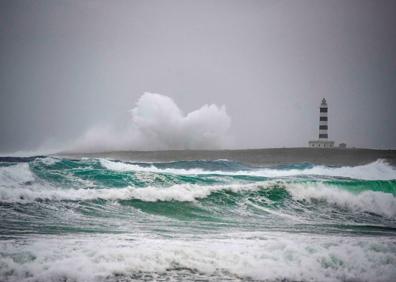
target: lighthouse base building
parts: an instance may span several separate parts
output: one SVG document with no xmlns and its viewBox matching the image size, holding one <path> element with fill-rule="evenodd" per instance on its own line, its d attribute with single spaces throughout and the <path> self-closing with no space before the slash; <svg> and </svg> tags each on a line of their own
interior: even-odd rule
<svg viewBox="0 0 396 282">
<path fill-rule="evenodd" d="M 328 108 L 327 104 L 326 99 L 323 98 L 323 99 L 320 106 L 319 127 L 319 139 L 317 140 L 309 141 L 308 143 L 309 147 L 314 148 L 333 148 L 335 142 L 333 141 L 328 140 Z"/>
<path fill-rule="evenodd" d="M 333 148 L 335 143 L 334 141 L 314 140 L 308 142 L 309 146 L 309 147 L 316 148 Z"/>
</svg>

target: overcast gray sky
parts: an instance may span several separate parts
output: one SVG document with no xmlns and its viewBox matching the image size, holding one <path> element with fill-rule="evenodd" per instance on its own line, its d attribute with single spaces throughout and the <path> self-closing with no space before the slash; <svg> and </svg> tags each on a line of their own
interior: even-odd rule
<svg viewBox="0 0 396 282">
<path fill-rule="evenodd" d="M 349 146 L 383 148 L 396 148 L 396 1 L 373 0 L 307 1 L 50 1 L 3 1 L 0 6 L 0 152 L 33 149 L 50 139 L 69 141 L 81 136 L 87 129 L 102 123 L 128 121 L 128 112 L 145 91 L 163 94 L 170 97 L 186 113 L 208 104 L 225 105 L 231 120 L 230 135 L 234 138 L 233 148 L 261 147 L 306 146 L 308 140 L 318 137 L 318 107 L 322 97 L 326 97 L 329 105 L 329 137 L 337 142 L 346 142 Z"/>
</svg>

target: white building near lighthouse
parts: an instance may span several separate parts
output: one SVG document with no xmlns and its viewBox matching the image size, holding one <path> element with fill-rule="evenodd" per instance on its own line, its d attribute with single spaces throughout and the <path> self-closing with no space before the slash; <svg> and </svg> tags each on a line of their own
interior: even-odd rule
<svg viewBox="0 0 396 282">
<path fill-rule="evenodd" d="M 309 141 L 309 147 L 316 148 L 333 148 L 334 146 L 334 141 L 332 141 L 328 140 L 328 106 L 326 101 L 327 100 L 323 98 L 320 106 L 319 125 L 319 139 L 317 140 Z"/>
</svg>

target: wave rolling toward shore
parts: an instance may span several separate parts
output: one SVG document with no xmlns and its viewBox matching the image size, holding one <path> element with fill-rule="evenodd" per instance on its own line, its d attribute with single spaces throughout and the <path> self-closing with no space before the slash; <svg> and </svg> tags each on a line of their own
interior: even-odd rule
<svg viewBox="0 0 396 282">
<path fill-rule="evenodd" d="M 2 281 L 86 281 L 185 280 L 270 281 L 392 281 L 396 276 L 396 169 L 382 160 L 365 165 L 350 167 L 317 166 L 309 163 L 293 164 L 263 168 L 227 160 L 206 161 L 202 160 L 155 163 L 124 162 L 97 158 L 68 159 L 59 157 L 39 157 L 28 159 L 0 160 L 0 213 L 2 220 L 0 228 L 0 276 Z"/>
</svg>

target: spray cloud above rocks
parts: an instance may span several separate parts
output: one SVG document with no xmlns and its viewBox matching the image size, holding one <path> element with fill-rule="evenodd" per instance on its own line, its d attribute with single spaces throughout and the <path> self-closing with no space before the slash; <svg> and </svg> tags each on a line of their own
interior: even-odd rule
<svg viewBox="0 0 396 282">
<path fill-rule="evenodd" d="M 119 150 L 172 150 L 195 149 L 220 149 L 228 147 L 231 143 L 231 137 L 227 134 L 231 125 L 231 119 L 226 110 L 225 105 L 219 106 L 212 104 L 206 104 L 197 109 L 186 114 L 179 107 L 174 100 L 167 96 L 153 93 L 145 92 L 138 100 L 133 108 L 129 111 L 131 119 L 121 126 L 116 124 L 98 125 L 90 129 L 68 147 L 67 151 L 84 152 L 95 152 Z"/>
</svg>

